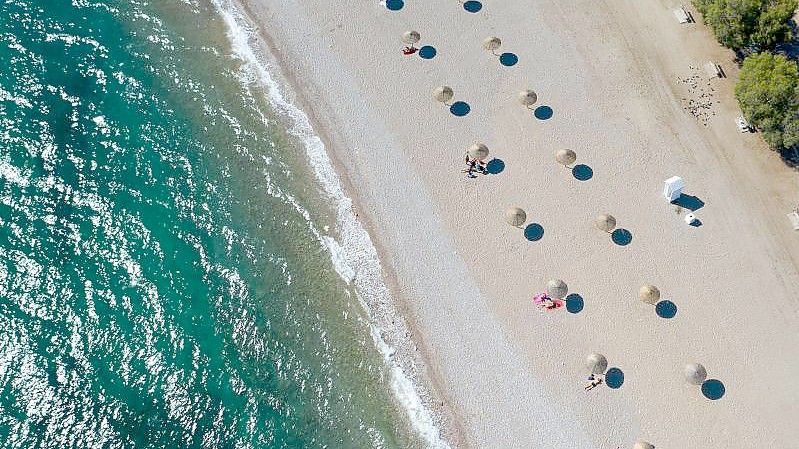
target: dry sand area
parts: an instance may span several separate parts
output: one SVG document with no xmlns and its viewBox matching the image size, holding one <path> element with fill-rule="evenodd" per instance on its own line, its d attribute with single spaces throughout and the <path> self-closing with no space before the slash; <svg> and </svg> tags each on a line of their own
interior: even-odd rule
<svg viewBox="0 0 799 449">
<path fill-rule="evenodd" d="M 628 448 L 640 437 L 663 449 L 797 447 L 799 436 L 799 303 L 799 235 L 790 230 L 785 215 L 799 198 L 799 174 L 786 167 L 756 136 L 739 134 L 733 121 L 738 111 L 731 93 L 737 73 L 729 52 L 719 47 L 702 24 L 678 25 L 671 11 L 677 2 L 650 0 L 484 0 L 481 12 L 468 14 L 456 0 L 406 0 L 402 10 L 391 12 L 374 0 L 247 0 L 248 9 L 278 59 L 337 162 L 381 252 L 387 276 L 412 328 L 436 395 L 449 437 L 457 447 Z M 730 78 L 713 80 L 713 112 L 703 122 L 684 110 L 685 79 L 710 58 L 721 64 Z M 552 277 L 563 279 L 583 299 L 582 310 L 541 312 L 530 301 Z M 621 387 L 584 392 L 586 354 L 600 352 L 625 375 Z M 675 174 L 685 179 L 702 226 L 690 227 L 662 196 L 662 181 Z M 504 166 L 500 173 L 469 179 L 462 173 L 464 149 L 476 141 L 484 142 Z M 711 400 L 681 378 L 684 364 L 699 361 L 726 387 L 723 398 Z M 639 286 L 651 282 L 677 307 L 676 317 L 663 318 L 636 297 Z M 504 223 L 503 212 L 518 205 L 544 230 L 536 242 Z M 402 55 L 401 33 L 413 29 L 438 52 L 432 60 Z M 434 89 L 444 83 L 472 107 L 468 115 L 458 118 L 431 97 Z M 610 212 L 633 239 L 621 246 L 591 224 L 595 215 Z M 571 148 L 593 175 L 583 182 L 553 160 L 556 149 Z M 528 87 L 538 92 L 538 104 L 551 107 L 552 117 L 542 121 L 516 101 L 517 92 Z M 502 38 L 502 50 L 517 54 L 520 62 L 507 68 L 480 46 L 488 35 Z"/>
</svg>

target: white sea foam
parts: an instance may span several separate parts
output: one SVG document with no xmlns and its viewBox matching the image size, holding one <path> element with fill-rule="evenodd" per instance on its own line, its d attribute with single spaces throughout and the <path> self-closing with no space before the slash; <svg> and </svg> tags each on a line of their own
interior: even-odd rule
<svg viewBox="0 0 799 449">
<path fill-rule="evenodd" d="M 245 18 L 237 8 L 225 0 L 214 0 L 214 4 L 228 27 L 228 35 L 234 55 L 242 60 L 244 66 L 255 74 L 259 83 L 264 89 L 270 105 L 274 110 L 290 119 L 292 125 L 288 131 L 302 142 L 311 166 L 324 191 L 336 204 L 339 239 L 321 234 L 310 221 L 308 213 L 295 205 L 306 218 L 322 244 L 329 250 L 333 264 L 341 277 L 347 282 L 355 285 L 360 301 L 371 318 L 376 312 L 370 305 L 379 304 L 383 310 L 395 314 L 388 289 L 382 280 L 381 267 L 376 250 L 367 231 L 358 221 L 352 209 L 352 201 L 345 193 L 322 141 L 314 132 L 309 119 L 305 113 L 286 99 L 279 84 L 273 77 L 250 43 L 251 35 Z M 414 382 L 393 355 L 397 352 L 382 336 L 383 331 L 373 318 L 370 323 L 371 335 L 390 372 L 390 383 L 393 393 L 404 408 L 415 431 L 433 448 L 450 448 L 442 437 L 431 412 L 425 405 Z"/>
</svg>

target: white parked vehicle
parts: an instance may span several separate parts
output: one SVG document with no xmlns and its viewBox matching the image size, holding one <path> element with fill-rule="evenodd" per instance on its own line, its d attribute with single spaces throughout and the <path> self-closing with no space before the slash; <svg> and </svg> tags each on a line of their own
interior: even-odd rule
<svg viewBox="0 0 799 449">
<path fill-rule="evenodd" d="M 748 121 L 741 115 L 736 118 L 736 123 L 740 132 L 743 133 L 747 133 L 752 132 L 752 128 Z"/>
</svg>

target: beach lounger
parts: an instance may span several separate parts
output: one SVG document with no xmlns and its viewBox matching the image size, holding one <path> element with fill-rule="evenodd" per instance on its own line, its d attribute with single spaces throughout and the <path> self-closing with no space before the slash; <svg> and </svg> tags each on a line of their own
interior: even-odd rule
<svg viewBox="0 0 799 449">
<path fill-rule="evenodd" d="M 704 66 L 705 71 L 706 71 L 708 78 L 718 78 L 722 77 L 722 73 L 719 66 L 715 63 L 709 60 Z"/>
<path fill-rule="evenodd" d="M 799 212 L 795 211 L 794 211 L 788 214 L 787 215 L 792 225 L 794 230 L 799 230 Z"/>
<path fill-rule="evenodd" d="M 681 6 L 673 10 L 673 12 L 675 16 L 680 24 L 691 23 L 691 18 L 683 6 Z"/>
</svg>

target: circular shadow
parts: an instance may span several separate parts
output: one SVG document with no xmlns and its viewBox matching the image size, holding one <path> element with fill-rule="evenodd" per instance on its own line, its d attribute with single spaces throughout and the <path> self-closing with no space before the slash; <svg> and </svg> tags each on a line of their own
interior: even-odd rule
<svg viewBox="0 0 799 449">
<path fill-rule="evenodd" d="M 584 307 L 584 301 L 582 297 L 578 294 L 572 294 L 568 295 L 565 299 L 566 303 L 566 307 L 567 311 L 573 314 L 576 314 L 582 311 Z"/>
<path fill-rule="evenodd" d="M 471 13 L 475 13 L 479 12 L 482 8 L 482 3 L 478 1 L 470 0 L 471 1 L 467 1 L 463 4 L 463 8 L 467 11 Z"/>
<path fill-rule="evenodd" d="M 400 10 L 404 7 L 404 3 L 403 0 L 386 0 L 386 8 L 392 11 L 396 11 Z"/>
<path fill-rule="evenodd" d="M 676 316 L 677 312 L 677 306 L 671 301 L 667 300 L 663 300 L 656 304 L 656 313 L 659 317 L 663 318 L 670 319 Z"/>
<path fill-rule="evenodd" d="M 617 389 L 621 387 L 624 382 L 624 374 L 622 370 L 614 367 L 608 370 L 605 375 L 605 382 L 608 387 L 613 389 Z"/>
<path fill-rule="evenodd" d="M 505 162 L 500 159 L 495 158 L 489 161 L 486 165 L 486 172 L 490 174 L 498 174 L 505 170 Z"/>
<path fill-rule="evenodd" d="M 613 231 L 611 236 L 614 243 L 620 246 L 625 246 L 631 243 L 632 239 L 632 235 L 630 231 L 620 228 Z"/>
<path fill-rule="evenodd" d="M 437 53 L 436 49 L 434 47 L 430 46 L 424 46 L 419 49 L 418 53 L 421 58 L 426 59 L 431 59 L 435 57 Z"/>
<path fill-rule="evenodd" d="M 709 379 L 704 382 L 701 387 L 702 393 L 706 398 L 713 400 L 717 400 L 724 396 L 726 390 L 724 384 L 720 380 L 714 379 Z"/>
<path fill-rule="evenodd" d="M 500 56 L 500 63 L 505 66 L 509 66 L 508 67 L 516 65 L 518 62 L 518 56 L 513 53 L 502 53 Z"/>
<path fill-rule="evenodd" d="M 593 176 L 593 171 L 591 167 L 583 164 L 579 164 L 572 169 L 572 173 L 575 178 L 580 181 L 585 181 L 590 180 Z"/>
<path fill-rule="evenodd" d="M 465 102 L 461 101 L 457 101 L 450 106 L 450 111 L 453 115 L 458 116 L 463 116 L 467 115 L 470 111 L 470 106 Z"/>
<path fill-rule="evenodd" d="M 534 115 L 537 119 L 542 120 L 546 120 L 550 119 L 553 115 L 553 109 L 548 106 L 540 106 L 534 110 Z"/>
<path fill-rule="evenodd" d="M 544 234 L 544 228 L 540 224 L 536 223 L 532 223 L 524 228 L 524 234 L 525 238 L 529 241 L 538 241 L 542 239 Z"/>
</svg>

